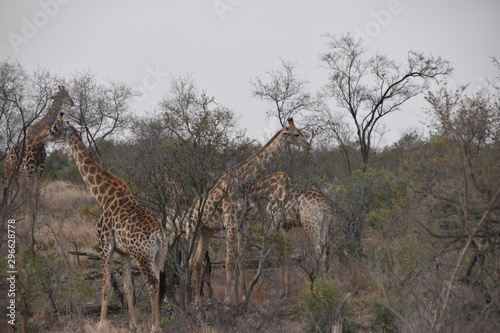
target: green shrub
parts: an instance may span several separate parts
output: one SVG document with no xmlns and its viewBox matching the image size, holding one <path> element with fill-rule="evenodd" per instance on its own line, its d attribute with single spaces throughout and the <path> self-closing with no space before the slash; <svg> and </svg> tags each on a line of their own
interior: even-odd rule
<svg viewBox="0 0 500 333">
<path fill-rule="evenodd" d="M 371 305 L 370 311 L 373 316 L 370 322 L 370 328 L 372 332 L 389 333 L 395 333 L 399 332 L 399 331 L 396 325 L 396 321 L 397 317 L 395 311 L 398 311 L 400 307 L 398 302 L 391 299 L 387 300 L 373 299 Z"/>
<path fill-rule="evenodd" d="M 334 279 L 329 278 L 315 280 L 314 284 L 309 283 L 311 288 L 305 293 L 299 303 L 299 309 L 304 315 L 307 321 L 305 332 L 330 332 L 335 319 L 335 315 L 342 303 L 345 296 L 344 293 L 337 289 Z M 355 332 L 355 329 L 349 321 L 349 309 L 346 307 L 343 314 L 344 318 L 344 332 Z"/>
<path fill-rule="evenodd" d="M 92 284 L 86 279 L 87 275 L 86 271 L 82 269 L 78 269 L 71 278 L 71 282 L 70 287 L 67 291 L 82 302 L 86 302 L 91 300 L 95 296 L 96 292 L 95 288 L 93 288 Z"/>
<path fill-rule="evenodd" d="M 100 217 L 102 213 L 102 208 L 96 209 L 98 210 L 93 210 L 91 206 L 87 204 L 86 204 L 82 206 L 80 210 L 80 215 L 83 217 L 87 217 L 93 220 L 99 220 Z"/>
<path fill-rule="evenodd" d="M 61 291 L 58 295 L 60 305 L 67 311 L 79 315 L 81 315 L 84 308 L 84 303 L 92 300 L 97 298 L 97 293 L 95 289 L 90 282 L 86 280 L 87 274 L 86 270 L 78 269 L 72 275 L 69 280 L 69 285 Z"/>
</svg>

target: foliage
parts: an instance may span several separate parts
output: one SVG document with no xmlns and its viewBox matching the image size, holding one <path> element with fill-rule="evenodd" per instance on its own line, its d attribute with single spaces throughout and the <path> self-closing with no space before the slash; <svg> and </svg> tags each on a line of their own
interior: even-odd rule
<svg viewBox="0 0 500 333">
<path fill-rule="evenodd" d="M 373 316 L 370 322 L 370 327 L 372 332 L 389 333 L 395 333 L 399 332 L 396 323 L 397 317 L 395 313 L 396 311 L 400 311 L 400 307 L 399 303 L 391 299 L 387 301 L 388 300 L 372 299 L 370 311 Z"/>
<path fill-rule="evenodd" d="M 160 320 L 160 327 L 165 330 L 168 331 L 172 331 L 173 328 L 178 329 L 179 329 L 178 323 L 176 322 L 176 318 L 175 318 L 172 316 L 162 316 Z"/>
<path fill-rule="evenodd" d="M 86 270 L 81 269 L 77 269 L 70 278 L 68 288 L 60 291 L 59 296 L 61 298 L 60 302 L 66 305 L 68 308 L 67 310 L 71 311 L 76 314 L 80 314 L 81 310 L 81 304 L 89 301 L 95 298 L 97 292 L 90 282 L 86 280 L 87 274 Z"/>
<path fill-rule="evenodd" d="M 85 216 L 83 217 L 88 217 L 93 220 L 98 221 L 100 217 L 102 214 L 102 208 L 100 208 L 97 210 L 92 209 L 92 208 L 90 205 L 86 204 L 87 205 L 83 205 L 80 210 L 80 215 Z"/>
<path fill-rule="evenodd" d="M 335 318 L 335 314 L 337 310 L 341 305 L 345 295 L 336 285 L 335 281 L 330 278 L 323 279 L 317 279 L 313 284 L 309 284 L 309 288 L 302 297 L 298 305 L 300 310 L 304 315 L 307 321 L 306 332 L 330 332 Z M 345 318 L 345 325 L 344 332 L 355 332 L 349 323 L 349 312 L 348 310 L 344 312 Z"/>
<path fill-rule="evenodd" d="M 49 304 L 53 313 L 57 313 L 59 310 L 56 300 L 56 296 L 61 287 L 58 280 L 61 272 L 61 268 L 55 254 L 50 251 L 39 251 L 38 255 L 29 250 L 24 250 L 19 258 L 21 263 L 20 277 L 22 277 L 22 287 L 26 292 L 25 300 L 30 308 L 41 301 Z"/>
<path fill-rule="evenodd" d="M 74 161 L 72 157 L 66 153 L 63 149 L 57 149 L 48 155 L 45 161 L 45 167 L 44 172 L 42 176 L 44 180 L 53 181 L 58 180 L 62 181 L 66 181 L 75 184 L 83 184 L 84 182 L 81 176 L 77 166 Z"/>
<path fill-rule="evenodd" d="M 369 169 L 365 172 L 358 170 L 354 171 L 351 177 L 340 185 L 337 191 L 338 200 L 335 203 L 335 207 L 340 219 L 342 220 L 341 225 L 344 235 L 344 247 L 352 254 L 361 254 L 362 249 L 361 242 L 366 222 L 374 224 L 379 223 L 375 217 L 375 211 L 379 214 L 389 207 L 397 194 L 398 186 L 393 178 L 386 172 L 373 169 Z"/>
</svg>

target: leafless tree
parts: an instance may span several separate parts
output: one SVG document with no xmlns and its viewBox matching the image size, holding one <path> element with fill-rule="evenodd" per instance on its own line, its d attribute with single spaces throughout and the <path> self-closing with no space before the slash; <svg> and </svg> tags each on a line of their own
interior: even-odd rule
<svg viewBox="0 0 500 333">
<path fill-rule="evenodd" d="M 339 37 L 333 35 L 325 35 L 329 40 L 329 51 L 321 54 L 321 61 L 330 74 L 328 83 L 324 87 L 325 95 L 333 98 L 337 104 L 350 119 L 354 127 L 365 171 L 371 152 L 375 131 L 382 118 L 390 113 L 399 111 L 404 103 L 429 88 L 430 83 L 443 76 L 449 75 L 452 71 L 449 62 L 438 57 L 429 56 L 413 51 L 409 51 L 404 63 L 400 64 L 384 55 L 378 53 L 368 59 L 364 58 L 366 51 L 361 42 L 347 34 Z"/>
<path fill-rule="evenodd" d="M 26 134 L 28 127 L 32 124 L 40 117 L 47 107 L 57 79 L 45 70 L 39 68 L 29 75 L 20 64 L 7 61 L 0 63 L 0 143 L 3 151 L 21 142 Z M 2 159 L 6 156 L 2 155 Z"/>
<path fill-rule="evenodd" d="M 317 98 L 307 91 L 307 86 L 309 82 L 307 80 L 298 78 L 294 72 L 295 68 L 295 64 L 281 59 L 282 68 L 279 70 L 270 70 L 267 72 L 268 80 L 262 78 L 257 76 L 251 83 L 253 87 L 252 92 L 253 95 L 271 104 L 271 108 L 266 112 L 269 117 L 275 117 L 279 120 L 282 127 L 286 126 L 287 119 L 293 117 L 303 111 L 310 111 L 316 108 L 319 102 Z"/>
<path fill-rule="evenodd" d="M 100 82 L 96 75 L 89 71 L 83 72 L 76 72 L 69 81 L 69 91 L 76 105 L 67 117 L 72 121 L 82 134 L 82 136 L 87 142 L 91 152 L 99 157 L 99 142 L 124 132 L 130 123 L 131 117 L 130 112 L 130 108 L 133 98 L 138 95 L 132 88 L 121 82 L 109 80 Z"/>
<path fill-rule="evenodd" d="M 5 61 L 0 63 L 0 144 L 1 150 L 0 161 L 4 161 L 10 149 L 15 146 L 20 147 L 19 152 L 20 156 L 16 159 L 16 163 L 11 171 L 15 176 L 19 173 L 25 150 L 24 141 L 29 129 L 44 113 L 49 104 L 52 93 L 58 79 L 44 69 L 38 68 L 29 74 L 18 62 Z M 0 216 L 9 215 L 12 219 L 12 214 L 22 204 L 18 197 L 22 194 L 16 177 L 11 177 L 11 181 L 6 182 L 2 174 L 2 198 L 0 206 Z"/>
</svg>

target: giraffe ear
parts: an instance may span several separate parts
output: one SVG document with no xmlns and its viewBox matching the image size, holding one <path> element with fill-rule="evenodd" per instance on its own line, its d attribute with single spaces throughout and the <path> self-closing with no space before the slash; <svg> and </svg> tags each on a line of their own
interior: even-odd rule
<svg viewBox="0 0 500 333">
<path fill-rule="evenodd" d="M 50 135 L 55 135 L 57 131 L 57 125 L 55 124 L 52 126 L 51 126 L 49 131 Z"/>
</svg>

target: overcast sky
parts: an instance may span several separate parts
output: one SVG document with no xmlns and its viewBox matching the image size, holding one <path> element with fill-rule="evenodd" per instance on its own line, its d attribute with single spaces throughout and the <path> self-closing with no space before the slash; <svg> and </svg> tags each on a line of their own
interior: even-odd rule
<svg viewBox="0 0 500 333">
<path fill-rule="evenodd" d="M 327 71 L 320 67 L 319 53 L 327 51 L 326 40 L 322 35 L 328 33 L 350 33 L 363 38 L 370 52 L 380 52 L 394 59 L 403 59 L 409 49 L 440 56 L 450 61 L 455 69 L 453 82 L 480 85 L 495 72 L 489 56 L 500 57 L 500 0 L 469 1 L 465 0 L 321 0 L 304 1 L 292 0 L 209 0 L 185 1 L 177 0 L 137 1 L 115 0 L 111 1 L 45 0 L 0 0 L 0 60 L 18 60 L 28 71 L 40 66 L 66 77 L 79 70 L 92 70 L 99 78 L 120 80 L 145 92 L 136 112 L 141 112 L 154 106 L 169 88 L 170 77 L 184 76 L 190 72 L 199 89 L 204 89 L 220 103 L 232 109 L 239 118 L 239 126 L 247 130 L 247 135 L 261 140 L 277 130 L 277 124 L 266 119 L 267 105 L 251 96 L 250 80 L 280 66 L 280 58 L 295 63 L 298 76 L 308 79 L 312 93 L 326 83 Z M 385 124 L 390 130 L 388 141 L 399 137 L 402 131 L 417 127 L 424 118 L 421 108 L 426 104 L 416 99 L 407 105 L 402 112 L 386 117 Z"/>
</svg>

